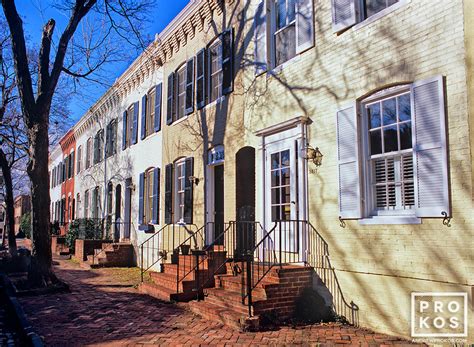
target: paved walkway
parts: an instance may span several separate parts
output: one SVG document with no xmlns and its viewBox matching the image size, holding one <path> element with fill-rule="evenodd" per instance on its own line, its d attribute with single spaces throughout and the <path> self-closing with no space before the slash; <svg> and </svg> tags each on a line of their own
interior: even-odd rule
<svg viewBox="0 0 474 347">
<path fill-rule="evenodd" d="M 131 285 L 137 283 L 139 271 L 114 269 L 84 270 L 71 261 L 57 261 L 56 273 L 71 285 L 71 293 L 45 295 L 38 297 L 22 298 L 21 302 L 30 321 L 49 346 L 108 345 L 115 346 L 148 344 L 163 345 L 266 345 L 288 345 L 297 344 L 314 345 L 318 343 L 330 346 L 339 344 L 352 345 L 379 345 L 388 344 L 405 345 L 406 341 L 365 330 L 337 324 L 313 325 L 295 328 L 283 327 L 278 330 L 253 333 L 241 333 L 213 322 L 204 320 L 180 307 L 162 302 L 141 294 Z"/>
</svg>

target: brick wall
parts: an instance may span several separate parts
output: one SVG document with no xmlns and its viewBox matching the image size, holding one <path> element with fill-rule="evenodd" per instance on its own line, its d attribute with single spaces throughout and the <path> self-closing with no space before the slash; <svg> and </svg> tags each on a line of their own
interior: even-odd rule
<svg viewBox="0 0 474 347">
<path fill-rule="evenodd" d="M 112 241 L 110 240 L 88 240 L 76 239 L 75 244 L 75 255 L 74 253 L 75 258 L 79 260 L 80 261 L 86 261 L 88 255 L 93 255 L 94 253 L 94 249 L 101 249 L 103 244 L 112 243 Z"/>
</svg>

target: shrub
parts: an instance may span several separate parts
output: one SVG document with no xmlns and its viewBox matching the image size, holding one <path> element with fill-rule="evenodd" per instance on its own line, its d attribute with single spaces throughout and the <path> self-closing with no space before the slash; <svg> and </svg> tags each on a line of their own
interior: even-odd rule
<svg viewBox="0 0 474 347">
<path fill-rule="evenodd" d="M 26 213 L 21 217 L 20 224 L 20 228 L 24 234 L 26 238 L 31 239 L 31 213 Z"/>
<path fill-rule="evenodd" d="M 103 239 L 103 221 L 94 219 L 76 219 L 70 223 L 68 232 L 66 236 L 66 244 L 72 252 L 74 251 L 75 241 L 77 239 L 90 239 L 99 240 Z"/>
</svg>

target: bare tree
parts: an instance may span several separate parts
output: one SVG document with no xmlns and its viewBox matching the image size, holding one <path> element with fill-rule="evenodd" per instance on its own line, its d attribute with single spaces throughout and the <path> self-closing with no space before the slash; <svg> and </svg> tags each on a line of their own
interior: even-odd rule
<svg viewBox="0 0 474 347">
<path fill-rule="evenodd" d="M 154 0 L 63 0 L 60 9 L 68 12 L 69 19 L 64 30 L 59 36 L 58 42 L 54 43 L 56 21 L 50 18 L 43 28 L 38 57 L 38 74 L 36 79 L 32 78 L 23 24 L 14 0 L 2 0 L 1 4 L 9 28 L 17 82 L 24 122 L 27 130 L 29 163 L 26 171 L 31 181 L 33 255 L 29 278 L 32 283 L 38 285 L 47 285 L 57 280 L 52 270 L 49 223 L 50 217 L 50 206 L 48 170 L 48 157 L 49 141 L 48 132 L 52 102 L 62 73 L 76 78 L 89 78 L 110 60 L 115 59 L 114 50 L 107 49 L 106 44 L 120 40 L 141 49 L 146 45 L 141 37 L 140 30 L 154 2 Z M 82 23 L 83 32 L 93 33 L 89 35 L 75 35 Z M 92 32 L 90 28 L 96 29 L 99 25 L 101 30 Z M 91 22 L 100 23 L 91 26 Z M 86 17 L 92 21 L 87 22 Z"/>
</svg>

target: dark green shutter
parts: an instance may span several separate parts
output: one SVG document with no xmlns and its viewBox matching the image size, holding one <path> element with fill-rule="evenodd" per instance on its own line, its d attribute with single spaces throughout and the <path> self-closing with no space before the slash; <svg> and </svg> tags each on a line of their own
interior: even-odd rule
<svg viewBox="0 0 474 347">
<path fill-rule="evenodd" d="M 161 130 L 161 126 L 162 102 L 162 83 L 161 83 L 156 86 L 155 91 L 155 110 L 154 127 L 154 131 L 157 132 Z"/>
<path fill-rule="evenodd" d="M 232 29 L 226 31 L 221 34 L 222 46 L 222 68 L 223 72 L 222 91 L 222 95 L 229 94 L 233 89 L 233 33 Z"/>
<path fill-rule="evenodd" d="M 206 88 L 206 50 L 202 49 L 197 53 L 196 58 L 196 105 L 197 109 L 201 109 L 205 106 Z"/>
<path fill-rule="evenodd" d="M 168 77 L 168 83 L 167 88 L 168 86 L 167 93 L 167 118 L 166 122 L 168 126 L 170 124 L 173 122 L 174 108 L 174 79 L 175 75 L 173 71 Z"/>
<path fill-rule="evenodd" d="M 127 139 L 126 140 L 127 130 L 127 111 L 124 111 L 123 113 L 122 126 L 122 150 L 124 150 L 126 149 L 126 145 Z"/>
<path fill-rule="evenodd" d="M 139 204 L 138 219 L 138 223 L 139 225 L 143 224 L 144 216 L 144 173 L 140 173 L 139 180 Z"/>
<path fill-rule="evenodd" d="M 193 182 L 189 179 L 194 173 L 193 157 L 189 157 L 191 158 L 186 158 L 185 163 L 185 184 L 184 207 L 184 214 L 183 219 L 186 224 L 192 224 L 193 218 Z"/>
<path fill-rule="evenodd" d="M 147 113 L 146 115 L 147 110 L 147 106 L 146 108 L 147 102 L 147 95 L 145 94 L 142 98 L 142 104 L 141 123 L 141 139 L 143 140 L 146 136 L 146 119 Z"/>
<path fill-rule="evenodd" d="M 160 170 L 159 168 L 155 168 L 153 172 L 153 192 L 152 213 L 152 224 L 159 224 L 159 193 L 160 191 L 159 187 L 160 181 Z"/>
<path fill-rule="evenodd" d="M 170 224 L 172 223 L 173 201 L 172 196 L 173 198 L 173 164 L 168 164 L 165 168 L 165 222 L 166 224 Z"/>
<path fill-rule="evenodd" d="M 185 102 L 185 110 L 186 116 L 194 111 L 194 58 L 192 58 L 186 62 L 186 81 Z"/>
<path fill-rule="evenodd" d="M 132 138 L 132 144 L 136 144 L 138 139 L 138 126 L 139 106 L 139 102 L 135 102 L 133 106 L 133 119 Z"/>
</svg>

